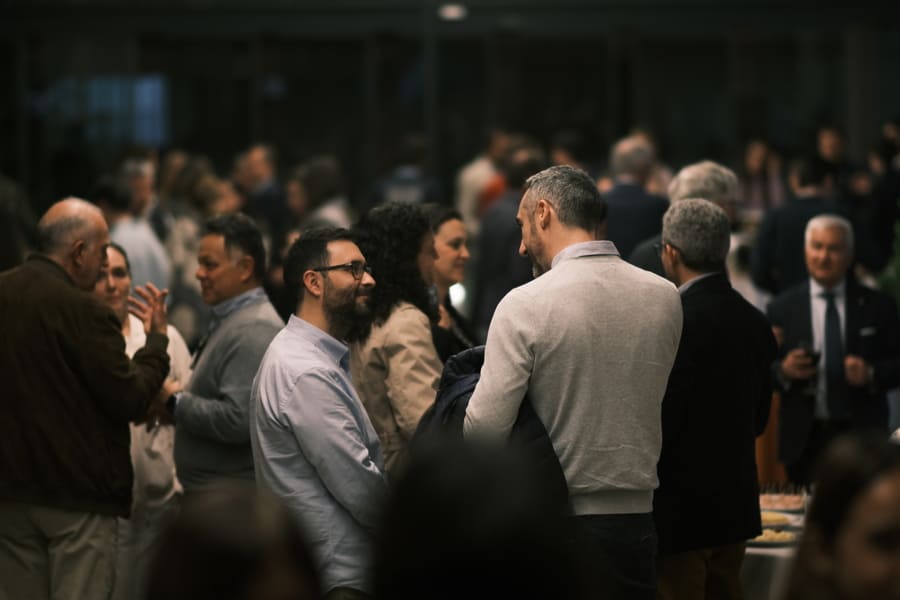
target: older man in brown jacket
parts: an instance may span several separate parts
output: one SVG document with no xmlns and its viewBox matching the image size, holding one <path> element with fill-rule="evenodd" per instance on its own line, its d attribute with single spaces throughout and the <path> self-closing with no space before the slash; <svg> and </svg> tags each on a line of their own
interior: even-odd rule
<svg viewBox="0 0 900 600">
<path fill-rule="evenodd" d="M 111 591 L 116 547 L 116 516 L 127 516 L 131 504 L 132 474 L 129 447 L 129 421 L 141 419 L 159 392 L 168 370 L 164 293 L 154 288 L 137 290 L 144 302 L 133 302 L 132 312 L 144 322 L 148 342 L 130 361 L 127 357 L 118 319 L 109 308 L 89 294 L 105 265 L 109 233 L 100 211 L 86 201 L 70 198 L 53 205 L 38 223 L 39 251 L 23 265 L 0 275 L 0 379 L 5 387 L 0 402 L 0 598 L 106 599 Z"/>
</svg>

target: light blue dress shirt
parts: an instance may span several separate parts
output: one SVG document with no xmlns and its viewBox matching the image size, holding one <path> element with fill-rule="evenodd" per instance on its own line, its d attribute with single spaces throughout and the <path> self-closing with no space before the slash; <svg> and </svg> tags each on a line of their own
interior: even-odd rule
<svg viewBox="0 0 900 600">
<path fill-rule="evenodd" d="M 386 489 L 380 445 L 370 420 L 352 385 L 349 370 L 349 352 L 347 346 L 318 328 L 292 315 L 287 326 L 274 338 L 265 355 L 254 381 L 251 402 L 251 439 L 257 482 L 271 490 L 285 502 L 302 527 L 319 566 L 324 592 L 340 586 L 367 592 L 371 590 L 371 533 L 380 514 L 380 505 Z"/>
</svg>

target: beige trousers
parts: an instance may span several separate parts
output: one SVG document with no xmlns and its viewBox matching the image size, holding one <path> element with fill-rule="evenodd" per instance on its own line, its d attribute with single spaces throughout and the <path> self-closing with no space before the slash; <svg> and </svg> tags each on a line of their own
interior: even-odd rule
<svg viewBox="0 0 900 600">
<path fill-rule="evenodd" d="M 0 600 L 108 600 L 113 588 L 117 538 L 117 522 L 115 517 L 0 501 Z"/>
</svg>

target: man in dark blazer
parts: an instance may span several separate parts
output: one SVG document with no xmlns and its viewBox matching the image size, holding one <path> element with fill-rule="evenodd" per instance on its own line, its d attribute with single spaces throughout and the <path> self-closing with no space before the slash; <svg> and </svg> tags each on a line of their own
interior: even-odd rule
<svg viewBox="0 0 900 600">
<path fill-rule="evenodd" d="M 824 448 L 837 435 L 850 429 L 877 427 L 887 435 L 888 411 L 886 392 L 900 384 L 900 322 L 895 304 L 886 294 L 864 287 L 853 279 L 849 271 L 853 256 L 853 230 L 848 220 L 836 215 L 819 215 L 808 222 L 805 233 L 805 259 L 810 279 L 788 290 L 771 302 L 768 314 L 781 344 L 780 354 L 773 366 L 782 395 L 780 412 L 779 457 L 786 467 L 790 481 L 799 484 L 808 484 L 811 469 Z"/>
<path fill-rule="evenodd" d="M 739 574 L 747 540 L 761 533 L 754 439 L 766 428 L 772 389 L 770 366 L 777 353 L 776 343 L 767 318 L 732 288 L 723 269 L 730 242 L 730 222 L 724 210 L 707 200 L 687 199 L 672 205 L 663 221 L 661 257 L 666 273 L 679 287 L 684 311 L 683 333 L 662 406 L 663 445 L 658 467 L 660 484 L 654 497 L 654 515 L 659 539 L 658 576 L 658 599 L 740 598 Z"/>
<path fill-rule="evenodd" d="M 653 150 L 646 141 L 639 137 L 628 137 L 618 141 L 613 147 L 611 158 L 611 170 L 616 184 L 603 196 L 608 208 L 606 237 L 615 244 L 620 256 L 627 258 L 639 243 L 659 233 L 661 228 L 663 215 L 668 207 L 667 199 L 647 192 L 644 187 L 652 171 L 655 160 Z"/>
</svg>

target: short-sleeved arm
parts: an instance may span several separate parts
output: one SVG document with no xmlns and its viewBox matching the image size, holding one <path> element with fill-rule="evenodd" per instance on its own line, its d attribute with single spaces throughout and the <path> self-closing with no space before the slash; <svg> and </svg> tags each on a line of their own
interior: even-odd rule
<svg viewBox="0 0 900 600">
<path fill-rule="evenodd" d="M 252 382 L 266 349 L 278 330 L 275 325 L 264 322 L 252 322 L 241 326 L 217 344 L 216 351 L 221 355 L 216 365 L 208 366 L 215 369 L 218 382 L 218 395 L 212 399 L 189 392 L 184 393 L 177 403 L 175 417 L 180 427 L 196 436 L 223 443 L 242 444 L 249 442 L 249 404 Z"/>
<path fill-rule="evenodd" d="M 364 527 L 371 530 L 376 526 L 380 513 L 380 499 L 384 497 L 387 487 L 383 473 L 366 445 L 361 428 L 361 421 L 367 423 L 368 417 L 358 400 L 346 392 L 333 376 L 320 371 L 310 371 L 299 377 L 293 389 L 293 394 L 279 405 L 279 409 L 289 423 L 305 457 L 313 466 L 333 497 Z"/>
<path fill-rule="evenodd" d="M 507 295 L 498 306 L 490 324 L 485 351 L 485 359 L 479 381 L 467 407 L 464 424 L 464 433 L 468 438 L 473 436 L 506 440 L 517 417 L 520 406 L 528 387 L 534 364 L 534 347 L 526 335 L 527 328 L 522 326 L 529 319 L 524 300 L 518 296 Z"/>
<path fill-rule="evenodd" d="M 410 439 L 424 413 L 435 400 L 437 384 L 440 378 L 442 366 L 433 342 L 430 325 L 427 316 L 418 309 L 410 308 L 399 308 L 392 314 L 385 330 L 384 357 L 387 367 L 386 385 L 388 398 L 396 421 L 404 437 Z"/>
</svg>

